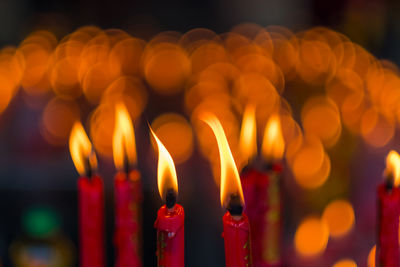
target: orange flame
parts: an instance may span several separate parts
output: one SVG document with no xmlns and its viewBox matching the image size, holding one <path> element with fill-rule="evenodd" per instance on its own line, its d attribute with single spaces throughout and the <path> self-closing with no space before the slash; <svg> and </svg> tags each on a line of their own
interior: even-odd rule
<svg viewBox="0 0 400 267">
<path fill-rule="evenodd" d="M 227 207 L 232 195 L 239 195 L 242 204 L 244 207 L 244 200 L 243 193 L 238 171 L 226 137 L 225 133 L 221 124 L 216 116 L 210 113 L 202 114 L 202 120 L 210 126 L 217 140 L 220 158 L 221 170 L 221 183 L 220 194 L 221 204 L 223 207 Z"/>
<path fill-rule="evenodd" d="M 171 189 L 174 190 L 177 196 L 178 190 L 178 185 L 176 172 L 174 163 L 172 158 L 170 154 L 151 128 L 149 128 L 157 144 L 158 150 L 158 162 L 157 177 L 158 187 L 159 193 L 162 199 L 165 199 L 167 191 Z"/>
<path fill-rule="evenodd" d="M 91 171 L 97 168 L 97 159 L 92 147 L 92 145 L 81 123 L 76 121 L 71 131 L 69 142 L 69 146 L 72 159 L 77 170 L 81 176 L 84 176 L 91 173 Z"/>
<path fill-rule="evenodd" d="M 122 170 L 127 161 L 130 164 L 135 164 L 137 160 L 136 149 L 135 136 L 133 126 L 128 112 L 124 104 L 119 103 L 116 105 L 115 122 L 115 128 L 113 138 L 113 156 L 115 165 L 117 169 Z"/>
<path fill-rule="evenodd" d="M 393 150 L 391 150 L 387 156 L 386 159 L 386 168 L 385 173 L 388 178 L 391 177 L 393 180 L 393 185 L 397 187 L 399 186 L 400 182 L 400 158 L 399 154 L 395 151 Z"/>
<path fill-rule="evenodd" d="M 264 134 L 262 148 L 262 153 L 265 158 L 269 160 L 278 160 L 282 159 L 284 153 L 285 145 L 284 140 L 282 134 L 280 119 L 278 115 L 274 113 L 270 118 L 267 123 Z"/>
<path fill-rule="evenodd" d="M 253 159 L 253 158 L 257 153 L 257 136 L 256 125 L 255 110 L 255 106 L 251 105 L 246 107 L 243 117 L 239 143 L 239 149 L 241 157 L 241 164 L 248 162 Z"/>
</svg>

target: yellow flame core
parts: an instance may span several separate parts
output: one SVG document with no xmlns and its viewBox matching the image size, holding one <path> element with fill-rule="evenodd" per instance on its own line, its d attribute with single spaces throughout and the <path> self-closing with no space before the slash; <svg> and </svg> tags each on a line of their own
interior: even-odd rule
<svg viewBox="0 0 400 267">
<path fill-rule="evenodd" d="M 158 150 L 158 162 L 157 177 L 158 187 L 159 193 L 162 199 L 166 199 L 165 198 L 167 191 L 171 189 L 175 191 L 176 195 L 178 192 L 178 185 L 176 172 L 175 167 L 173 160 L 171 156 L 165 147 L 156 135 L 150 127 L 150 129 L 152 134 L 157 144 Z"/>
<path fill-rule="evenodd" d="M 124 162 L 127 160 L 129 164 L 136 164 L 137 159 L 136 150 L 136 146 L 134 130 L 129 114 L 126 108 L 121 102 L 116 105 L 115 124 L 115 128 L 113 136 L 113 156 L 115 165 L 119 171 L 124 168 Z"/>
<path fill-rule="evenodd" d="M 97 167 L 97 159 L 95 154 L 92 148 L 92 145 L 81 123 L 76 121 L 71 131 L 69 142 L 69 146 L 72 159 L 77 170 L 81 176 L 85 176 L 89 167 L 94 171 Z"/>
<path fill-rule="evenodd" d="M 387 156 L 386 159 L 386 168 L 385 173 L 387 177 L 393 177 L 393 185 L 397 187 L 399 186 L 400 182 L 400 157 L 398 153 L 396 151 L 392 150 L 391 150 Z"/>
<path fill-rule="evenodd" d="M 262 146 L 262 153 L 264 157 L 268 160 L 273 160 L 273 161 L 282 159 L 285 149 L 285 145 L 282 133 L 280 120 L 279 115 L 275 114 L 270 117 L 267 123 L 264 134 Z"/>
<path fill-rule="evenodd" d="M 253 159 L 253 158 L 257 153 L 257 138 L 256 123 L 255 110 L 255 106 L 251 105 L 246 107 L 243 117 L 239 143 L 239 147 L 241 162 L 241 164 L 245 164 Z"/>
<path fill-rule="evenodd" d="M 216 138 L 218 145 L 220 158 L 221 170 L 221 185 L 220 192 L 221 204 L 223 207 L 227 207 L 229 203 L 230 199 L 232 195 L 239 195 L 242 204 L 244 207 L 244 200 L 242 188 L 238 171 L 226 137 L 225 133 L 221 124 L 216 116 L 207 112 L 206 114 L 202 114 L 202 120 L 209 125 L 213 132 Z"/>
</svg>

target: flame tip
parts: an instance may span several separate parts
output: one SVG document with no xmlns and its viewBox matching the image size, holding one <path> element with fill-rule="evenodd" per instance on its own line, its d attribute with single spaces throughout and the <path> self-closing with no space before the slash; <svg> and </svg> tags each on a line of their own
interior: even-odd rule
<svg viewBox="0 0 400 267">
<path fill-rule="evenodd" d="M 394 186 L 398 187 L 400 183 L 400 156 L 395 150 L 391 150 L 388 154 L 386 158 L 386 168 L 384 173 L 385 177 L 385 179 L 390 179 L 392 182 Z"/>
<path fill-rule="evenodd" d="M 165 200 L 168 205 L 172 202 L 172 198 L 169 192 L 173 191 L 175 199 L 178 193 L 178 185 L 176 171 L 174 163 L 172 158 L 168 151 L 160 140 L 155 133 L 149 124 L 149 128 L 152 135 L 156 142 L 157 147 L 158 151 L 158 158 L 157 177 L 157 181 L 160 197 Z"/>
<path fill-rule="evenodd" d="M 91 176 L 93 171 L 97 168 L 97 158 L 91 143 L 87 135 L 83 126 L 80 121 L 76 121 L 73 126 L 70 135 L 69 143 L 69 147 L 72 159 L 77 170 L 81 176 Z"/>
<path fill-rule="evenodd" d="M 131 118 L 129 114 L 128 110 L 125 105 L 122 101 L 118 101 L 115 105 L 115 125 L 113 137 L 113 152 L 114 162 L 115 166 L 119 169 L 127 169 L 127 166 L 134 164 L 136 164 L 137 159 L 136 150 L 136 145 L 135 138 L 134 129 Z"/>
</svg>

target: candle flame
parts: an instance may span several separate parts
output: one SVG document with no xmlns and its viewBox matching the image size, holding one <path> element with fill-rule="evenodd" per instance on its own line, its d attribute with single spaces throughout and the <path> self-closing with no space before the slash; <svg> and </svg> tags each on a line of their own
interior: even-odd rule
<svg viewBox="0 0 400 267">
<path fill-rule="evenodd" d="M 265 130 L 263 140 L 262 149 L 262 153 L 265 158 L 269 160 L 278 160 L 282 159 L 284 153 L 285 145 L 284 140 L 282 134 L 281 124 L 279 116 L 277 114 L 273 114 L 268 121 Z"/>
<path fill-rule="evenodd" d="M 72 159 L 77 170 L 81 176 L 90 175 L 92 171 L 97 168 L 97 159 L 92 147 L 92 145 L 81 123 L 76 121 L 71 131 L 69 142 L 69 146 Z"/>
<path fill-rule="evenodd" d="M 257 152 L 257 132 L 256 127 L 255 106 L 253 105 L 248 105 L 245 110 L 242 123 L 239 144 L 239 148 L 241 159 L 241 164 L 245 164 L 252 160 L 256 156 Z"/>
<path fill-rule="evenodd" d="M 116 105 L 115 122 L 115 128 L 113 136 L 113 156 L 115 165 L 118 170 L 122 170 L 126 164 L 135 164 L 137 160 L 136 149 L 135 137 L 134 130 L 131 119 L 127 110 L 124 104 L 119 103 Z"/>
<path fill-rule="evenodd" d="M 386 169 L 385 171 L 386 177 L 393 179 L 393 185 L 396 187 L 398 187 L 400 183 L 400 157 L 398 153 L 396 151 L 392 150 L 391 150 L 387 156 L 386 159 Z"/>
<path fill-rule="evenodd" d="M 226 208 L 229 204 L 229 202 L 232 196 L 239 196 L 242 205 L 244 206 L 244 200 L 242 188 L 238 171 L 226 137 L 225 133 L 221 124 L 218 119 L 214 114 L 206 113 L 201 116 L 203 121 L 209 125 L 213 132 L 217 140 L 220 158 L 221 170 L 221 184 L 220 193 L 221 205 Z"/>
<path fill-rule="evenodd" d="M 149 128 L 157 144 L 158 150 L 158 160 L 157 177 L 158 187 L 159 193 L 162 199 L 165 200 L 167 191 L 172 189 L 177 196 L 178 190 L 178 185 L 176 172 L 174 163 L 172 158 L 170 154 L 151 128 Z"/>
</svg>

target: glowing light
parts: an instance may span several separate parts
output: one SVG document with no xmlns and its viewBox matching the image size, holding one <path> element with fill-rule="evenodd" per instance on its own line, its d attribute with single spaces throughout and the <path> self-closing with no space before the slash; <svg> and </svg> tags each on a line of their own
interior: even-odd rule
<svg viewBox="0 0 400 267">
<path fill-rule="evenodd" d="M 78 105 L 74 102 L 56 97 L 49 101 L 44 109 L 42 116 L 42 133 L 48 142 L 54 145 L 65 145 L 67 141 L 69 136 L 68 136 L 74 123 L 79 119 L 79 110 Z"/>
<path fill-rule="evenodd" d="M 209 113 L 205 113 L 201 115 L 201 119 L 210 126 L 216 138 L 218 145 L 220 159 L 221 171 L 221 187 L 220 192 L 221 204 L 223 207 L 227 207 L 229 203 L 230 199 L 232 195 L 237 195 L 241 198 L 241 202 L 244 206 L 244 199 L 240 180 L 238 171 L 232 154 L 222 126 L 218 119 L 215 115 Z"/>
<path fill-rule="evenodd" d="M 282 133 L 281 125 L 279 115 L 275 114 L 270 117 L 270 118 L 266 125 L 264 135 L 262 147 L 262 152 L 264 157 L 268 160 L 273 160 L 273 161 L 282 159 L 284 153 L 285 145 Z"/>
<path fill-rule="evenodd" d="M 150 130 L 157 144 L 158 150 L 158 159 L 157 178 L 159 193 L 162 199 L 165 199 L 167 191 L 173 189 L 177 195 L 178 191 L 178 185 L 176 172 L 175 167 L 173 160 L 171 156 L 165 147 L 150 127 Z"/>
<path fill-rule="evenodd" d="M 325 250 L 328 240 L 329 236 L 329 232 L 328 227 L 323 221 L 316 217 L 311 216 L 304 219 L 298 227 L 295 236 L 295 247 L 297 252 L 303 256 L 308 257 L 312 257 L 316 256 L 320 254 Z"/>
<path fill-rule="evenodd" d="M 115 118 L 115 126 L 113 138 L 113 151 L 114 163 L 118 170 L 122 170 L 124 167 L 126 159 L 129 164 L 135 164 L 137 160 L 135 136 L 133 127 L 131 119 L 127 110 L 124 104 L 119 103 L 116 105 Z"/>
<path fill-rule="evenodd" d="M 348 201 L 344 200 L 337 200 L 330 203 L 325 209 L 323 213 L 322 218 L 327 224 L 329 228 L 330 235 L 333 237 L 339 237 L 343 236 L 349 232 L 353 228 L 355 218 L 354 211 L 352 205 Z"/>
<path fill-rule="evenodd" d="M 90 174 L 93 170 L 97 168 L 97 159 L 89 139 L 81 123 L 76 121 L 71 130 L 69 145 L 71 156 L 77 170 L 81 176 L 88 174 Z"/>
<path fill-rule="evenodd" d="M 386 165 L 385 176 L 389 179 L 393 179 L 393 185 L 397 187 L 399 186 L 400 182 L 400 156 L 396 151 L 392 150 L 391 150 L 387 156 L 386 159 Z"/>
<path fill-rule="evenodd" d="M 181 163 L 187 160 L 192 154 L 194 148 L 193 139 L 193 132 L 191 126 L 188 122 L 182 115 L 173 113 L 168 113 L 162 115 L 158 117 L 152 122 L 151 126 L 154 131 L 158 137 L 163 143 L 173 158 L 175 163 Z"/>
<path fill-rule="evenodd" d="M 374 245 L 371 249 L 368 255 L 367 262 L 368 263 L 368 267 L 375 267 L 376 255 L 376 245 Z"/>
<path fill-rule="evenodd" d="M 162 43 L 156 45 L 150 49 L 149 48 L 145 60 L 144 73 L 147 81 L 154 90 L 162 94 L 173 94 L 183 90 L 185 82 L 191 72 L 191 65 L 187 55 L 183 49 L 176 45 L 168 43 Z"/>
<path fill-rule="evenodd" d="M 246 107 L 243 118 L 241 129 L 239 144 L 239 150 L 241 157 L 241 164 L 245 164 L 252 160 L 256 156 L 257 152 L 257 134 L 256 125 L 255 108 L 252 104 Z"/>
<path fill-rule="evenodd" d="M 332 267 L 357 267 L 357 264 L 351 259 L 342 259 L 335 263 Z"/>
</svg>

